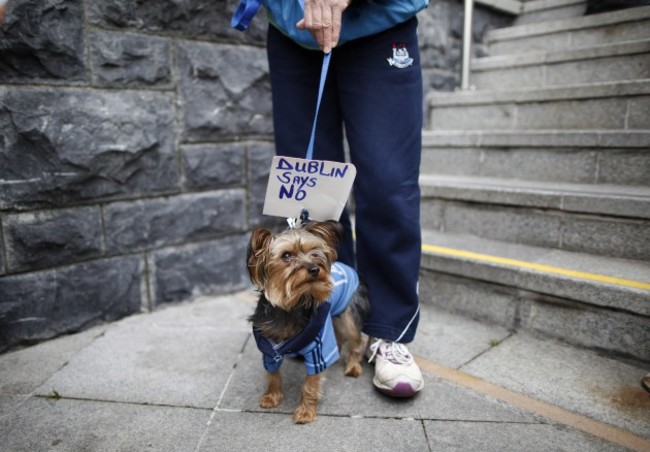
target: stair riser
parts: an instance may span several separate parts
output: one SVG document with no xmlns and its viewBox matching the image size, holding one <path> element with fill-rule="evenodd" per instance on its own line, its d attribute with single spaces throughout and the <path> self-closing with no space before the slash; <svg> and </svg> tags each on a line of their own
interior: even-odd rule
<svg viewBox="0 0 650 452">
<path fill-rule="evenodd" d="M 563 6 L 554 8 L 528 12 L 524 12 L 522 15 L 518 16 L 514 23 L 515 26 L 524 25 L 547 21 L 565 19 L 571 17 L 582 17 L 586 9 L 586 2 L 581 4 Z"/>
<path fill-rule="evenodd" d="M 567 62 L 516 67 L 488 70 L 477 70 L 471 74 L 470 83 L 480 89 L 505 89 L 531 87 L 548 87 L 629 80 L 636 80 L 646 78 L 650 72 L 650 54 L 645 53 Z"/>
<path fill-rule="evenodd" d="M 513 148 L 509 149 L 499 148 L 451 148 L 446 146 L 441 148 L 433 147 L 424 147 L 422 156 L 421 173 L 428 174 L 457 175 L 574 183 L 597 183 L 627 185 L 650 186 L 650 149 L 627 150 L 615 149 L 525 149 Z"/>
<path fill-rule="evenodd" d="M 579 129 L 586 130 L 609 129 L 637 130 L 650 128 L 650 95 L 627 97 L 610 97 L 586 99 L 539 101 L 508 102 L 493 104 L 471 105 L 446 105 L 436 106 L 435 99 L 431 102 L 434 106 L 430 111 L 430 127 L 434 130 L 485 130 L 530 129 L 534 130 L 551 129 Z"/>
<path fill-rule="evenodd" d="M 489 41 L 489 54 L 492 56 L 514 54 L 541 51 L 564 50 L 572 48 L 588 47 L 602 44 L 645 39 L 650 38 L 650 20 L 636 21 L 575 30 L 553 32 L 541 35 L 522 37 L 513 39 Z"/>
<path fill-rule="evenodd" d="M 540 209 L 528 207 L 511 207 L 507 205 L 453 201 L 431 198 L 424 196 L 421 207 L 421 223 L 423 228 L 455 234 L 467 234 L 499 241 L 606 256 L 650 261 L 650 225 L 647 221 L 629 220 L 566 212 L 553 209 Z M 516 193 L 512 195 L 512 204 L 522 202 L 521 198 Z"/>
<path fill-rule="evenodd" d="M 421 299 L 447 310 L 476 318 L 487 320 L 509 328 L 524 330 L 565 341 L 577 345 L 596 349 L 645 361 L 650 361 L 650 350 L 647 346 L 650 341 L 650 330 L 647 326 L 650 318 L 625 312 L 617 312 L 567 299 L 560 299 L 533 292 L 523 291 L 517 288 L 494 284 L 458 275 L 453 276 L 427 269 L 420 273 L 420 289 Z"/>
</svg>

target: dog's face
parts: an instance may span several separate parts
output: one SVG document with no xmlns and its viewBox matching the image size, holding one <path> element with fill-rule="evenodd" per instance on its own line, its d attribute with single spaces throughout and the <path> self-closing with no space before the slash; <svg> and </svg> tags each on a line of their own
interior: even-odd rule
<svg viewBox="0 0 650 452">
<path fill-rule="evenodd" d="M 343 235 L 343 228 L 339 223 L 332 221 L 326 222 L 312 222 L 301 228 L 288 230 L 276 236 L 266 229 L 259 228 L 254 231 L 249 244 L 247 260 L 248 269 L 251 280 L 274 306 L 289 311 L 305 302 L 320 304 L 328 298 L 332 289 L 330 269 L 337 256 L 336 247 Z"/>
</svg>

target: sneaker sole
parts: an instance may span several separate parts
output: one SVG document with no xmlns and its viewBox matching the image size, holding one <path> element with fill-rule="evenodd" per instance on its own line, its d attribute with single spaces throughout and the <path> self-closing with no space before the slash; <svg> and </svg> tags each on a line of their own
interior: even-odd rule
<svg viewBox="0 0 650 452">
<path fill-rule="evenodd" d="M 410 398 L 414 396 L 421 391 L 424 385 L 423 382 L 418 388 L 414 388 L 408 383 L 399 383 L 393 388 L 382 385 L 373 380 L 374 386 L 382 393 L 391 397 L 398 398 Z"/>
</svg>

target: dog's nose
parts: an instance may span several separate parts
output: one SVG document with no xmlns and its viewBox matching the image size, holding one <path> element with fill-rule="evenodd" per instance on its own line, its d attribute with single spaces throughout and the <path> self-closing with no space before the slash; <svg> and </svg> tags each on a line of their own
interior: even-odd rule
<svg viewBox="0 0 650 452">
<path fill-rule="evenodd" d="M 317 277 L 319 273 L 320 270 L 318 266 L 312 266 L 308 271 L 311 276 L 313 277 Z"/>
</svg>

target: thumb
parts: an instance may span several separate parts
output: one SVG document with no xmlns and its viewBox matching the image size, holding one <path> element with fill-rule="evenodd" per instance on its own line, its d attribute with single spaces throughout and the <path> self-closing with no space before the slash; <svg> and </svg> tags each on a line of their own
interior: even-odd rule
<svg viewBox="0 0 650 452">
<path fill-rule="evenodd" d="M 299 29 L 304 29 L 305 27 L 305 19 L 303 18 L 296 23 L 296 27 Z"/>
</svg>

